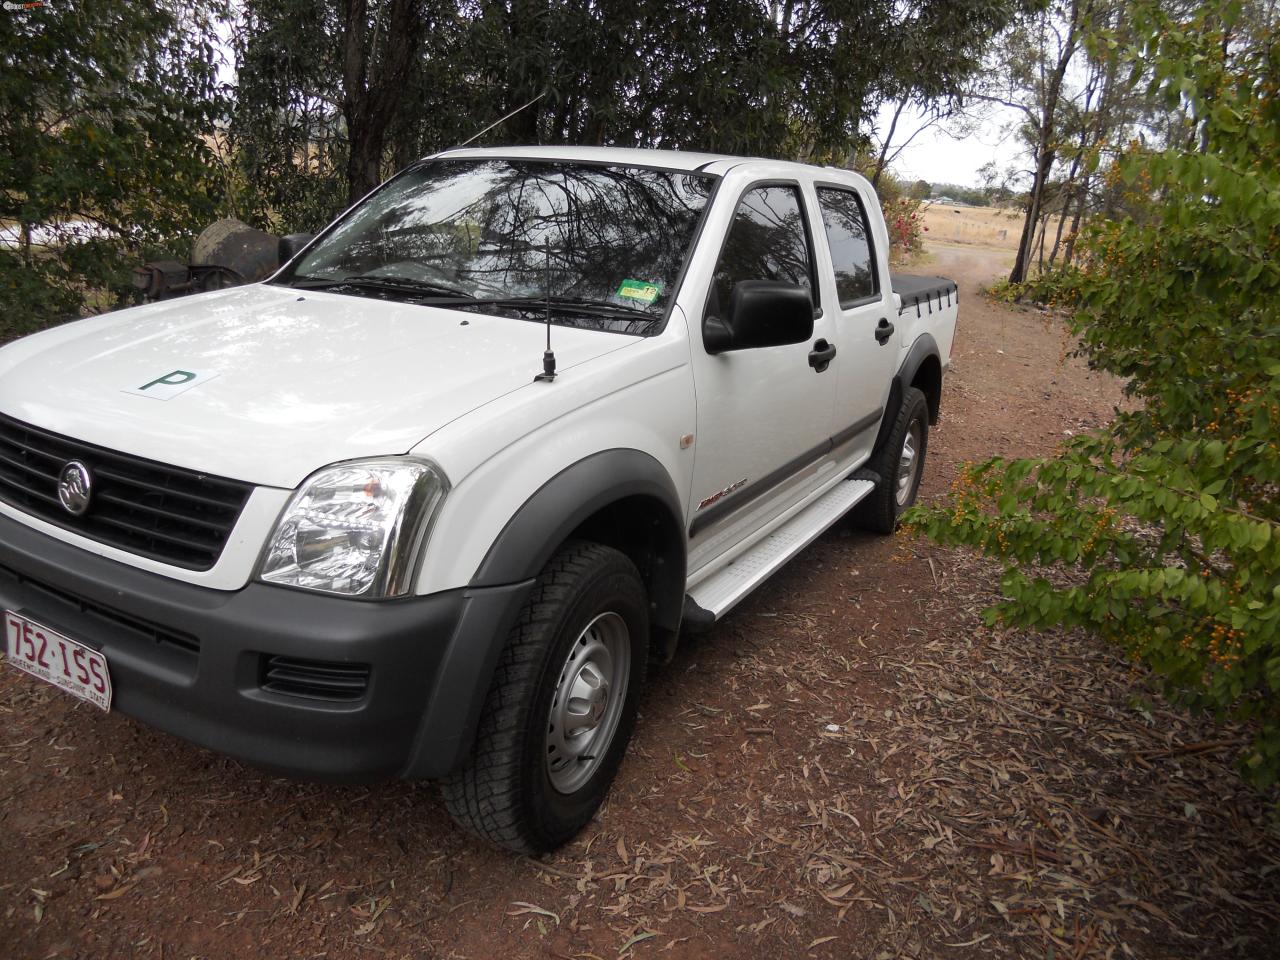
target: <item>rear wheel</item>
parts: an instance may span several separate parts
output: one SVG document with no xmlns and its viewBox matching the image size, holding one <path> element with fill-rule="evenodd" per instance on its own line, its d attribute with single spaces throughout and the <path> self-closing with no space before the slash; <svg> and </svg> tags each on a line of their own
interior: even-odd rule
<svg viewBox="0 0 1280 960">
<path fill-rule="evenodd" d="M 555 848 L 579 832 L 602 803 L 630 738 L 647 658 L 648 634 L 647 595 L 635 565 L 618 550 L 580 541 L 568 544 L 548 563 L 509 638 L 484 706 L 473 754 L 462 769 L 441 784 L 446 807 L 458 823 L 477 836 L 514 851 L 531 854 Z"/>
<path fill-rule="evenodd" d="M 923 472 L 928 440 L 928 402 L 920 390 L 913 387 L 907 389 L 884 445 L 868 467 L 880 477 L 876 490 L 854 507 L 853 520 L 862 528 L 885 534 L 892 533 L 896 528 L 902 513 L 915 502 Z"/>
</svg>

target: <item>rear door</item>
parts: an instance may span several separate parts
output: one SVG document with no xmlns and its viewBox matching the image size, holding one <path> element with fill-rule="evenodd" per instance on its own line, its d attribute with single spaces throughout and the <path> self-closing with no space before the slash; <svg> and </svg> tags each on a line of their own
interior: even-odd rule
<svg viewBox="0 0 1280 960">
<path fill-rule="evenodd" d="M 829 440 L 840 356 L 820 371 L 809 360 L 817 342 L 833 338 L 833 320 L 823 305 L 815 252 L 813 196 L 794 176 L 760 179 L 762 165 L 752 164 L 753 178 L 729 175 L 721 186 L 719 199 L 731 204 L 732 214 L 708 221 L 705 236 L 712 237 L 718 219 L 722 241 L 705 284 L 705 298 L 689 319 L 697 398 L 697 431 L 689 516 L 691 573 L 731 549 L 813 489 L 831 465 Z M 793 344 L 707 354 L 701 335 L 703 319 L 726 309 L 733 284 L 745 280 L 779 280 L 800 285 L 811 291 L 815 316 L 812 334 Z"/>
<path fill-rule="evenodd" d="M 829 304 L 834 326 L 834 340 L 839 346 L 833 436 L 836 456 L 844 466 L 855 466 L 869 458 L 888 396 L 898 353 L 892 290 L 882 279 L 887 276 L 887 254 L 875 235 L 867 207 L 868 198 L 855 186 L 821 182 L 814 187 L 822 223 L 820 283 L 827 288 L 823 303 Z"/>
</svg>

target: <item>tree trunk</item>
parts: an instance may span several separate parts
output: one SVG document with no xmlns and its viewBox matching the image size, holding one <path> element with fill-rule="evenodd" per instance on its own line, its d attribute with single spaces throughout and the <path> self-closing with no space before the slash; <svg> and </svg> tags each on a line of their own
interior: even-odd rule
<svg viewBox="0 0 1280 960">
<path fill-rule="evenodd" d="M 1033 181 L 1014 266 L 1010 276 L 1010 283 L 1023 283 L 1027 278 L 1029 263 L 1033 253 L 1036 230 L 1040 218 L 1044 189 L 1056 157 L 1055 151 L 1048 145 L 1052 130 L 1042 125 L 1039 145 L 1037 149 L 1037 165 L 1033 175 Z M 1044 123 L 1052 124 L 1051 112 L 1046 108 L 1046 118 Z"/>
<path fill-rule="evenodd" d="M 422 155 L 421 143 L 404 124 L 391 131 L 391 147 L 392 167 L 394 171 L 402 170 Z"/>
<path fill-rule="evenodd" d="M 545 0 L 511 0 L 506 19 L 507 51 L 523 51 L 523 57 L 508 59 L 505 75 L 505 104 L 499 116 L 504 115 L 527 104 L 547 87 L 549 78 L 546 73 L 546 40 L 541 34 L 541 24 L 547 13 Z M 542 111 L 549 106 L 545 98 L 511 117 L 499 128 L 505 141 L 516 144 L 535 145 L 542 142 L 539 134 Z"/>
<path fill-rule="evenodd" d="M 889 148 L 901 114 L 907 105 L 908 100 L 904 99 L 897 104 L 888 132 L 884 138 L 877 162 L 870 178 L 870 182 L 873 188 L 878 187 L 878 182 L 886 165 Z"/>
<path fill-rule="evenodd" d="M 1117 83 L 1121 59 L 1112 53 L 1108 56 L 1101 80 L 1101 87 L 1089 148 L 1100 150 L 1103 140 L 1113 135 L 1113 116 L 1118 108 L 1117 97 L 1124 97 L 1118 90 Z M 1093 174 L 1086 172 L 1076 187 L 1071 225 L 1063 246 L 1063 267 L 1069 267 L 1073 261 L 1075 248 L 1089 203 Z M 1122 10 L 1113 11 L 1111 25 L 1117 26 L 1123 17 Z M 1071 207 L 1069 202 L 1064 208 L 1064 216 Z"/>
<path fill-rule="evenodd" d="M 1064 266 L 1068 266 L 1072 263 L 1075 246 L 1081 226 L 1087 202 L 1089 183 L 1089 179 L 1087 176 L 1080 188 L 1075 211 L 1072 222 L 1071 228 L 1065 243 L 1063 261 Z"/>
<path fill-rule="evenodd" d="M 1052 269 L 1062 245 L 1062 241 L 1067 215 L 1067 207 L 1074 195 L 1069 195 L 1064 202 L 1063 208 L 1059 213 L 1054 242 L 1048 260 L 1048 267 Z"/>
<path fill-rule="evenodd" d="M 349 152 L 347 164 L 348 203 L 353 204 L 373 189 L 381 180 L 380 169 L 384 143 L 382 132 L 378 130 L 364 117 L 358 115 L 348 118 Z"/>
<path fill-rule="evenodd" d="M 1035 152 L 1036 165 L 1016 259 L 1009 278 L 1011 283 L 1025 282 L 1033 249 L 1036 226 L 1040 217 L 1044 191 L 1056 157 L 1054 142 L 1056 112 L 1065 73 L 1076 48 L 1076 34 L 1079 18 L 1079 0 L 1073 0 L 1070 10 L 1070 19 L 1067 36 L 1059 53 L 1059 58 L 1051 75 L 1045 93 Z"/>
<path fill-rule="evenodd" d="M 1045 258 L 1044 253 L 1049 220 L 1052 216 L 1051 212 L 1043 214 L 1039 230 L 1039 234 L 1037 260 L 1037 273 L 1042 274 L 1044 271 Z"/>
<path fill-rule="evenodd" d="M 1048 261 L 1049 267 L 1052 268 L 1061 246 L 1064 226 L 1069 209 L 1079 187 L 1077 180 L 1084 151 L 1088 145 L 1082 142 L 1079 150 L 1073 159 L 1067 179 L 1063 187 L 1061 208 L 1053 246 Z"/>
<path fill-rule="evenodd" d="M 381 57 L 375 40 L 369 39 L 368 0 L 343 0 L 343 88 L 342 111 L 347 127 L 349 151 L 347 164 L 348 202 L 354 203 L 380 183 L 387 135 L 401 92 L 406 86 L 421 45 L 423 19 L 420 0 L 391 0 Z"/>
</svg>

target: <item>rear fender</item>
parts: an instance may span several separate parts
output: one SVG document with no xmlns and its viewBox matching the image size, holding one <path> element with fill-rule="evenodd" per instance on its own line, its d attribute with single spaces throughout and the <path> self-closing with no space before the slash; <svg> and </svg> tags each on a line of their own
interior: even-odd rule
<svg viewBox="0 0 1280 960">
<path fill-rule="evenodd" d="M 916 339 L 899 368 L 892 381 L 889 396 L 873 450 L 872 460 L 880 453 L 895 422 L 906 390 L 914 381 L 918 372 L 927 359 L 931 357 L 940 360 L 940 353 L 937 343 L 931 334 L 924 333 Z M 938 413 L 935 404 L 930 403 L 930 421 L 936 424 Z"/>
</svg>

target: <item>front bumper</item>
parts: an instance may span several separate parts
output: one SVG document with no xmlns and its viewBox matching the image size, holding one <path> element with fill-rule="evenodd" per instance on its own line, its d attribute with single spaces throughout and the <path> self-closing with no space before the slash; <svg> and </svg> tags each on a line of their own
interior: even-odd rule
<svg viewBox="0 0 1280 960">
<path fill-rule="evenodd" d="M 258 583 L 230 592 L 195 586 L 97 556 L 0 516 L 0 604 L 104 652 L 111 672 L 115 709 L 202 746 L 286 775 L 312 779 L 359 781 L 396 777 L 425 778 L 446 775 L 466 757 L 501 647 L 533 583 L 462 589 L 421 597 L 379 602 L 349 600 Z M 368 664 L 368 683 L 356 698 L 343 700 L 276 692 L 266 685 L 266 665 L 272 656 L 337 664 Z"/>
</svg>

